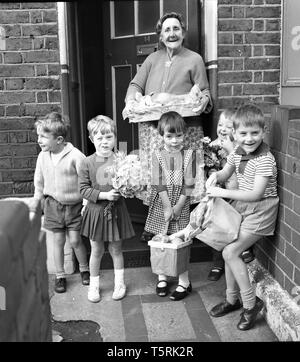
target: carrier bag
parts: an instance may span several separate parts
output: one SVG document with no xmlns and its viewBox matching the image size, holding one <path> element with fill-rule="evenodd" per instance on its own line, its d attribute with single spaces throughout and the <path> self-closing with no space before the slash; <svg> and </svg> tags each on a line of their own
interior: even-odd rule
<svg viewBox="0 0 300 362">
<path fill-rule="evenodd" d="M 192 212 L 190 218 L 190 222 L 186 230 L 187 240 L 194 237 L 215 249 L 221 251 L 224 247 L 238 238 L 242 217 L 236 209 L 223 199 L 218 197 L 212 198 L 205 197 Z"/>
<path fill-rule="evenodd" d="M 153 273 L 166 275 L 175 277 L 189 269 L 188 267 L 190 256 L 190 247 L 192 243 L 192 240 L 184 241 L 178 237 L 171 242 L 164 242 L 165 235 L 159 234 L 147 243 L 150 247 L 150 258 L 151 266 Z"/>
</svg>

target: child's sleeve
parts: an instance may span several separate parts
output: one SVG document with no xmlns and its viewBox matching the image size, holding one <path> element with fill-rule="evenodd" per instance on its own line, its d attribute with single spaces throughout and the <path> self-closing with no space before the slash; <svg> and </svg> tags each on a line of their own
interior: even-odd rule
<svg viewBox="0 0 300 362">
<path fill-rule="evenodd" d="M 84 159 L 80 162 L 78 171 L 78 175 L 79 189 L 80 193 L 84 199 L 86 199 L 94 203 L 97 203 L 99 197 L 100 191 L 92 187 L 92 184 L 90 175 L 90 171 L 88 165 L 86 157 L 85 159 Z"/>
<path fill-rule="evenodd" d="M 268 155 L 264 156 L 260 156 L 256 164 L 256 172 L 255 170 L 256 175 L 264 176 L 268 177 L 273 175 L 274 173 L 274 165 L 275 161 L 272 156 Z"/>
<path fill-rule="evenodd" d="M 42 161 L 41 163 L 42 152 L 40 152 L 39 156 L 38 156 L 35 170 L 34 177 L 34 198 L 41 200 L 43 198 L 44 182 L 44 178 L 42 170 Z"/>
<path fill-rule="evenodd" d="M 196 171 L 197 164 L 196 161 L 196 153 L 197 152 L 193 151 L 191 156 L 189 159 L 187 166 L 185 170 L 184 177 L 182 192 L 183 195 L 190 196 L 195 185 Z"/>
<path fill-rule="evenodd" d="M 157 193 L 159 193 L 163 191 L 167 191 L 166 182 L 161 165 L 160 165 L 159 161 L 155 152 L 153 152 L 152 155 L 152 168 L 151 183 L 152 187 L 156 190 Z"/>
</svg>

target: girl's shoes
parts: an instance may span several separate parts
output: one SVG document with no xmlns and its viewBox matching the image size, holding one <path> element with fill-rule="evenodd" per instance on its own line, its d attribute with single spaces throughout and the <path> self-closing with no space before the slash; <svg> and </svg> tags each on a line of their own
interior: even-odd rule
<svg viewBox="0 0 300 362">
<path fill-rule="evenodd" d="M 100 290 L 99 285 L 93 284 L 91 283 L 89 287 L 88 294 L 88 300 L 94 303 L 99 302 L 101 298 L 100 294 Z"/>
<path fill-rule="evenodd" d="M 251 309 L 244 309 L 242 313 L 241 314 L 241 318 L 237 326 L 238 329 L 243 330 L 241 331 L 247 330 L 252 328 L 256 320 L 258 313 L 263 309 L 264 305 L 263 301 L 260 298 L 256 297 L 256 301 L 255 306 Z"/>
<path fill-rule="evenodd" d="M 117 300 L 119 300 L 125 297 L 126 293 L 126 285 L 122 283 L 115 285 L 112 297 L 112 299 Z"/>
<path fill-rule="evenodd" d="M 184 299 L 188 294 L 192 292 L 192 288 L 191 281 L 189 285 L 187 288 L 186 288 L 180 285 L 177 286 L 180 287 L 184 290 L 181 292 L 176 290 L 170 295 L 170 299 L 174 301 L 178 301 Z"/>
<path fill-rule="evenodd" d="M 161 297 L 165 297 L 168 293 L 169 291 L 168 284 L 166 280 L 161 280 L 157 282 L 156 287 L 156 294 Z M 163 285 L 165 286 L 159 286 L 159 284 Z"/>
</svg>

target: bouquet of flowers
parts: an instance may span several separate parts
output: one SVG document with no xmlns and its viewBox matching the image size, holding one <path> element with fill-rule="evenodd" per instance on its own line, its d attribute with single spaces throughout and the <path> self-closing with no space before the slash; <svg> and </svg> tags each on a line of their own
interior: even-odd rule
<svg viewBox="0 0 300 362">
<path fill-rule="evenodd" d="M 139 196 L 144 192 L 144 188 L 146 183 L 145 178 L 143 174 L 142 167 L 142 163 L 138 155 L 132 154 L 127 155 L 123 152 L 120 151 L 115 154 L 115 159 L 113 165 L 107 168 L 107 170 L 112 176 L 112 185 L 123 197 L 127 198 L 131 198 Z"/>
<path fill-rule="evenodd" d="M 226 157 L 224 151 L 221 146 L 217 145 L 211 145 L 211 139 L 208 137 L 204 137 L 202 140 L 204 159 L 204 169 L 207 177 L 212 173 L 210 172 L 218 171 L 221 169 L 226 161 Z"/>
</svg>

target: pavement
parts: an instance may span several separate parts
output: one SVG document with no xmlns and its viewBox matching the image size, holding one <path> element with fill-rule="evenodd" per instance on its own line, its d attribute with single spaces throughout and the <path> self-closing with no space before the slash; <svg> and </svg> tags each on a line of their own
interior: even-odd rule
<svg viewBox="0 0 300 362">
<path fill-rule="evenodd" d="M 274 342 L 278 340 L 264 319 L 263 314 L 259 314 L 257 321 L 253 329 L 246 331 L 239 331 L 236 326 L 239 321 L 241 310 L 233 312 L 223 317 L 215 318 L 210 317 L 208 311 L 216 304 L 223 300 L 225 295 L 225 283 L 224 274 L 218 282 L 207 281 L 207 276 L 211 266 L 211 262 L 190 263 L 190 279 L 194 290 L 183 300 L 174 302 L 167 297 L 162 298 L 155 294 L 156 276 L 149 267 L 125 268 L 125 280 L 127 287 L 127 296 L 118 302 L 111 299 L 113 288 L 113 269 L 102 270 L 100 275 L 101 301 L 97 303 L 90 303 L 87 298 L 88 287 L 82 285 L 79 272 L 67 276 L 67 293 L 57 294 L 53 290 L 55 275 L 49 275 L 49 290 L 55 340 L 68 340 L 63 329 L 54 329 L 60 325 L 68 325 L 70 330 L 78 334 L 69 341 L 129 342 Z M 171 290 L 176 288 L 176 278 L 170 278 Z M 80 323 L 84 325 L 82 335 L 80 338 Z M 99 338 L 94 338 L 97 333 Z M 91 328 L 86 324 L 90 324 Z"/>
</svg>

